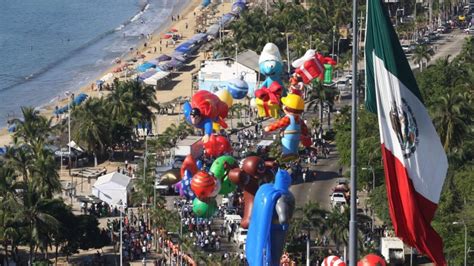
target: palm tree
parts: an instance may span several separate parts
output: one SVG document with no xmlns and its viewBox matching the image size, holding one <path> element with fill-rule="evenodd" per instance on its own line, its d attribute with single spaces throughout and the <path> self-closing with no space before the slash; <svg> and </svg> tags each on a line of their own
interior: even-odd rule
<svg viewBox="0 0 474 266">
<path fill-rule="evenodd" d="M 13 146 L 8 147 L 5 155 L 6 163 L 20 175 L 25 183 L 28 183 L 31 172 L 30 170 L 33 163 L 33 158 L 31 148 L 27 145 L 22 145 L 18 143 L 18 139 L 14 139 Z"/>
<path fill-rule="evenodd" d="M 93 154 L 95 165 L 97 164 L 97 155 L 98 153 L 102 154 L 106 145 L 110 143 L 109 120 L 104 116 L 106 111 L 104 109 L 104 100 L 95 98 L 88 100 L 82 105 L 72 112 L 74 117 L 72 125 L 73 138 L 89 152 Z"/>
<path fill-rule="evenodd" d="M 468 104 L 473 100 L 468 94 L 457 94 L 449 92 L 444 96 L 440 96 L 433 108 L 433 121 L 444 147 L 445 151 L 450 151 L 457 147 L 461 147 L 465 137 L 469 132 L 469 125 L 472 125 L 472 118 L 470 115 L 474 111 L 472 105 Z"/>
<path fill-rule="evenodd" d="M 32 166 L 32 181 L 35 187 L 42 197 L 49 199 L 53 198 L 54 193 L 58 193 L 61 192 L 61 184 L 59 180 L 59 176 L 56 169 L 56 164 L 54 156 L 50 150 L 42 149 L 36 154 L 35 159 Z"/>
<path fill-rule="evenodd" d="M 26 239 L 28 240 L 29 250 L 29 261 L 32 262 L 34 255 L 37 246 L 44 244 L 45 240 L 45 234 L 55 230 L 59 227 L 59 223 L 57 219 L 50 215 L 48 211 L 56 201 L 48 199 L 43 199 L 40 194 L 36 191 L 31 183 L 25 185 L 22 191 L 18 195 L 18 199 L 16 212 L 14 214 L 15 219 L 22 221 L 27 233 Z"/>
<path fill-rule="evenodd" d="M 14 138 L 19 138 L 23 142 L 32 146 L 33 147 L 40 143 L 44 143 L 50 132 L 51 119 L 47 119 L 39 114 L 39 112 L 32 107 L 21 107 L 23 119 L 15 119 L 14 122 L 17 126 L 17 130 L 14 134 Z"/>
<path fill-rule="evenodd" d="M 415 48 L 415 49 L 413 57 L 414 63 L 418 64 L 420 68 L 420 72 L 422 72 L 423 68 L 423 65 L 424 61 L 429 62 L 433 53 L 433 51 L 426 45 L 420 45 Z"/>
<path fill-rule="evenodd" d="M 0 195 L 2 195 L 0 198 L 0 241 L 3 245 L 5 252 L 6 260 L 8 266 L 8 246 L 10 241 L 13 248 L 13 239 L 16 239 L 18 236 L 17 226 L 14 225 L 16 221 L 14 218 L 15 208 L 11 208 L 15 206 L 15 190 L 17 187 L 17 183 L 15 183 L 16 173 L 13 169 L 5 165 L 0 160 Z"/>
<path fill-rule="evenodd" d="M 340 208 L 333 208 L 331 212 L 328 215 L 328 224 L 331 229 L 329 233 L 330 238 L 334 241 L 337 250 L 340 250 L 340 244 L 346 245 L 348 244 L 349 230 L 349 208 L 343 208 L 343 210 Z"/>
</svg>

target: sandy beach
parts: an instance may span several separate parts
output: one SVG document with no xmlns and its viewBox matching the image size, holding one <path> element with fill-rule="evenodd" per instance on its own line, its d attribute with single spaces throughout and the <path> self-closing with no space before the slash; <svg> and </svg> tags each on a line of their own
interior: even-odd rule
<svg viewBox="0 0 474 266">
<path fill-rule="evenodd" d="M 184 10 L 179 14 L 172 14 L 176 17 L 179 15 L 179 19 L 172 22 L 170 28 L 158 29 L 142 43 L 126 56 L 122 60 L 133 57 L 138 54 L 144 55 L 143 59 L 138 60 L 136 64 L 131 67 L 135 67 L 147 60 L 153 59 L 162 54 L 171 55 L 177 45 L 194 35 L 196 32 L 196 17 L 202 13 L 200 0 L 192 0 Z M 192 96 L 192 73 L 198 70 L 199 64 L 204 58 L 204 54 L 201 52 L 188 61 L 184 71 L 179 71 L 174 74 L 175 77 L 161 90 L 157 91 L 156 95 L 159 103 L 168 102 L 180 96 Z M 153 132 L 156 134 L 163 132 L 168 126 L 179 121 L 179 115 L 159 115 L 155 122 Z M 98 97 L 105 96 L 111 91 L 98 91 L 93 80 L 88 85 L 78 89 L 75 93 L 77 94 L 82 92 L 87 94 L 91 97 Z M 46 105 L 41 108 L 41 114 L 47 117 L 52 117 L 55 106 L 63 106 L 67 104 L 67 98 Z M 167 40 L 162 38 L 163 34 L 173 28 L 183 37 L 173 45 L 170 40 L 167 46 Z M 0 130 L 0 147 L 10 144 L 13 140 L 5 127 Z M 217 6 L 215 17 L 216 19 L 231 10 L 231 3 L 223 3 Z M 97 77 L 98 80 L 118 66 L 116 65 L 111 65 L 109 69 Z M 53 118 L 53 125 L 57 120 Z"/>
</svg>

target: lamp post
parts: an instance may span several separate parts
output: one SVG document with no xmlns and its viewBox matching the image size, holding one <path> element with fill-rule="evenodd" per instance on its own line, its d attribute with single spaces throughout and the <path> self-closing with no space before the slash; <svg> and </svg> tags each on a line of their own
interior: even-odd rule
<svg viewBox="0 0 474 266">
<path fill-rule="evenodd" d="M 289 44 L 289 33 L 286 33 L 286 38 L 287 54 L 287 65 L 288 69 L 287 70 L 289 75 L 290 73 L 290 59 Z"/>
<path fill-rule="evenodd" d="M 333 26 L 333 30 L 332 43 L 332 52 L 331 56 L 334 61 L 334 54 L 335 56 L 334 52 L 335 38 L 336 26 Z"/>
<path fill-rule="evenodd" d="M 460 221 L 461 222 L 456 221 L 451 224 L 456 225 L 462 224 L 464 227 L 464 259 L 464 266 L 467 266 L 467 251 L 468 253 L 467 246 L 467 226 L 464 220 Z"/>
<path fill-rule="evenodd" d="M 122 247 L 122 241 L 123 227 L 122 222 L 123 224 L 122 217 L 123 217 L 122 213 L 124 208 L 123 207 L 123 201 L 121 200 L 120 199 L 118 203 L 121 207 L 120 211 L 120 229 L 119 233 L 120 239 L 119 247 L 120 261 L 119 265 L 122 266 L 123 264 L 123 258 L 122 252 L 123 254 Z"/>
</svg>

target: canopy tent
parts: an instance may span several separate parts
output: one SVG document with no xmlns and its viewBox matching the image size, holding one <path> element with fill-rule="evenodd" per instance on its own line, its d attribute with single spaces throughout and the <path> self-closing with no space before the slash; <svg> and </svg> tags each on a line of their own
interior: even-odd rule
<svg viewBox="0 0 474 266">
<path fill-rule="evenodd" d="M 184 62 L 186 61 L 186 55 L 181 52 L 177 52 L 175 51 L 172 56 L 172 58 L 173 58 L 179 61 Z"/>
<path fill-rule="evenodd" d="M 169 76 L 170 73 L 165 71 L 160 71 L 151 76 L 143 81 L 145 84 L 150 85 L 156 86 L 159 83 L 157 82 Z"/>
<path fill-rule="evenodd" d="M 156 68 L 156 65 L 148 62 L 146 62 L 137 67 L 137 71 L 141 72 L 145 72 L 149 69 L 152 68 Z"/>
<path fill-rule="evenodd" d="M 180 52 L 186 54 L 190 54 L 194 52 L 198 47 L 199 46 L 195 45 L 193 41 L 186 41 L 178 46 L 175 50 L 176 52 Z"/>
<path fill-rule="evenodd" d="M 154 75 L 159 71 L 155 69 L 151 69 L 143 73 L 138 76 L 139 80 L 144 80 Z"/>
<path fill-rule="evenodd" d="M 97 197 L 101 200 L 107 203 L 112 206 L 116 206 L 121 204 L 127 206 L 128 202 L 128 197 L 132 187 L 131 179 L 127 176 L 117 172 L 113 172 L 106 175 L 100 176 L 94 184 L 92 188 L 92 194 Z"/>
<path fill-rule="evenodd" d="M 88 95 L 84 93 L 81 93 L 75 97 L 74 98 L 72 102 L 72 104 L 77 105 L 81 104 L 86 98 L 87 100 Z M 54 114 L 62 114 L 68 111 L 69 107 L 69 104 L 66 105 L 54 111 Z"/>
<path fill-rule="evenodd" d="M 67 146 L 72 148 L 73 149 L 74 149 L 83 153 L 84 151 L 79 145 L 72 140 L 67 144 Z"/>
<path fill-rule="evenodd" d="M 154 59 L 157 60 L 159 62 L 161 62 L 168 61 L 172 59 L 173 58 L 165 54 L 163 54 Z"/>
<path fill-rule="evenodd" d="M 255 146 L 260 147 L 266 147 L 271 145 L 274 141 L 272 140 L 262 140 Z"/>
<path fill-rule="evenodd" d="M 221 18 L 219 22 L 220 25 L 226 27 L 224 26 L 228 26 L 230 23 L 231 22 L 235 19 L 235 15 L 231 13 L 227 13 L 225 14 L 224 14 Z"/>
<path fill-rule="evenodd" d="M 184 63 L 180 61 L 173 58 L 172 60 L 164 64 L 159 66 L 159 68 L 163 71 L 169 71 L 174 69 L 178 69 L 182 67 L 184 64 Z"/>
<path fill-rule="evenodd" d="M 197 42 L 197 44 L 202 43 L 207 41 L 207 34 L 205 33 L 198 33 L 194 35 L 187 41 L 191 41 L 196 44 Z"/>
<path fill-rule="evenodd" d="M 220 26 L 217 22 L 216 24 L 214 24 L 208 27 L 206 31 L 206 34 L 209 36 L 217 37 L 218 34 L 221 27 Z"/>
</svg>

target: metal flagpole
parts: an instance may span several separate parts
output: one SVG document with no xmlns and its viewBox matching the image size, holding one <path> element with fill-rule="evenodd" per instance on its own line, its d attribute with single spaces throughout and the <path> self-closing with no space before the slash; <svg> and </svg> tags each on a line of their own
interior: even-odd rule
<svg viewBox="0 0 474 266">
<path fill-rule="evenodd" d="M 356 213 L 357 201 L 356 203 L 357 195 L 357 167 L 356 169 L 357 161 L 357 147 L 356 145 L 357 141 L 356 137 L 357 115 L 357 102 L 358 98 L 357 91 L 358 77 L 357 68 L 358 58 L 357 54 L 358 50 L 357 4 L 358 4 L 357 0 L 353 0 L 353 19 L 352 26 L 353 30 L 352 51 L 352 73 L 353 77 L 352 88 L 352 100 L 351 123 L 351 168 L 350 175 L 351 173 L 350 210 L 349 239 L 349 266 L 356 266 L 358 253 L 357 242 L 357 226 Z"/>
</svg>

